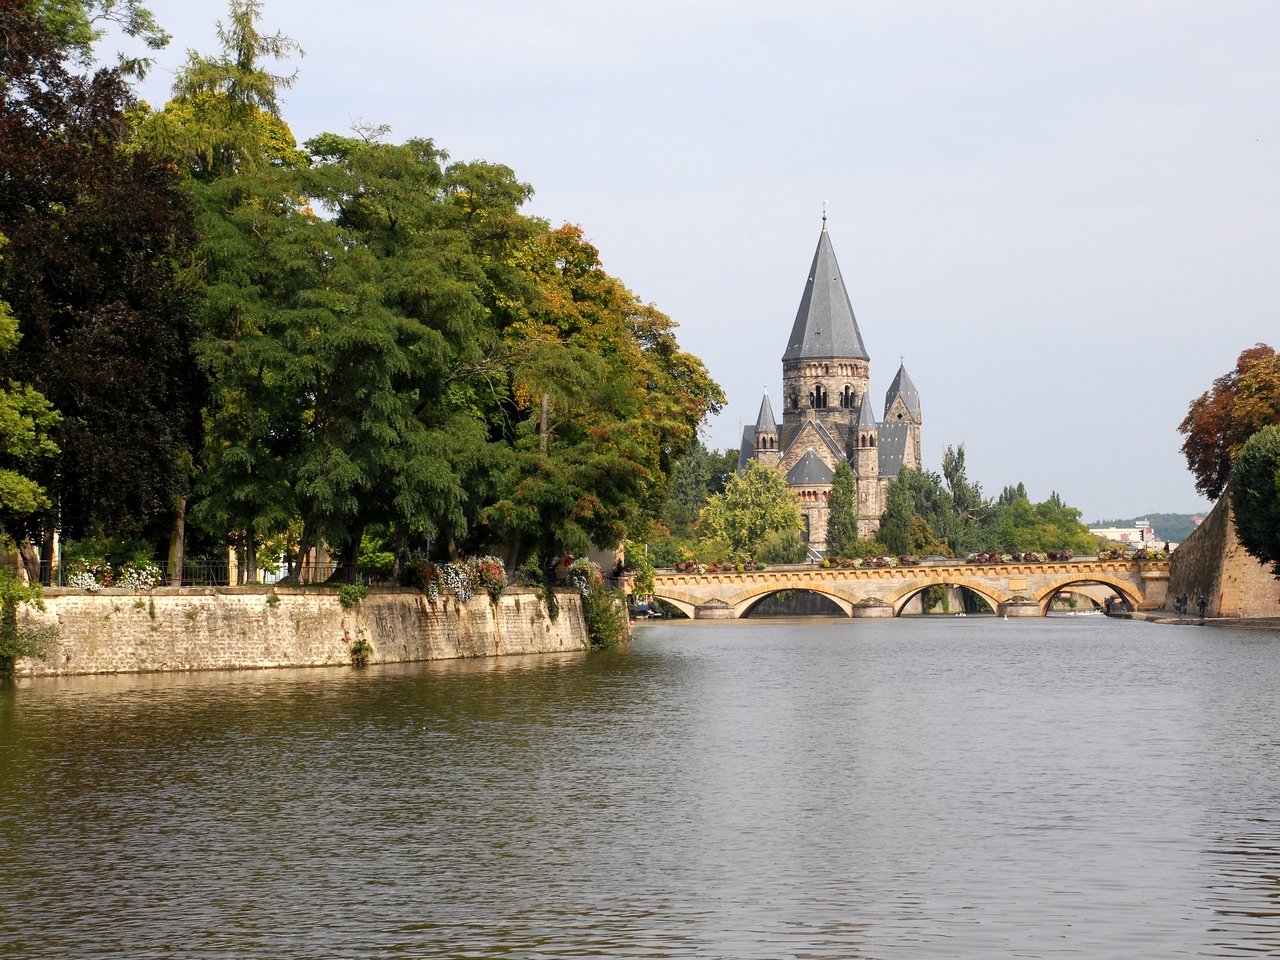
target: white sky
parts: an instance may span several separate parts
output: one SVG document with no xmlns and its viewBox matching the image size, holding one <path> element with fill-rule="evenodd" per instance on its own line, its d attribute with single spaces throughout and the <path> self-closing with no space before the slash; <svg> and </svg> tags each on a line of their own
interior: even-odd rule
<svg viewBox="0 0 1280 960">
<path fill-rule="evenodd" d="M 729 407 L 709 428 L 709 443 L 736 447 L 742 422 L 753 422 L 764 386 L 780 396 L 782 352 L 796 311 L 827 199 L 832 237 L 872 362 L 872 390 L 882 397 L 902 355 L 922 395 L 926 465 L 936 469 L 944 444 L 965 442 L 971 474 L 992 494 L 1021 479 L 1037 501 L 1056 489 L 1090 519 L 1203 508 L 1181 457 L 1176 429 L 1189 402 L 1256 340 L 1280 346 L 1277 214 L 1280 210 L 1280 6 L 1261 3 L 1052 3 L 452 2 L 268 0 L 264 27 L 296 37 L 308 53 L 284 112 L 299 140 L 361 120 L 392 125 L 394 139 L 430 135 L 455 158 L 503 162 L 538 190 L 529 212 L 582 225 L 611 273 L 678 321 L 682 346 L 702 357 L 728 394 Z M 213 51 L 213 24 L 226 8 L 203 0 L 150 0 L 175 42 L 140 93 L 161 104 L 185 48 Z"/>
</svg>

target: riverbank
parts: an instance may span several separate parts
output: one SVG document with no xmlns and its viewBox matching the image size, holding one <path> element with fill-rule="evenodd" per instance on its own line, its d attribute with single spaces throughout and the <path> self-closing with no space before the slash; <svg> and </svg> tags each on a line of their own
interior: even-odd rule
<svg viewBox="0 0 1280 960">
<path fill-rule="evenodd" d="M 15 667 L 17 676 L 65 676 L 93 674 L 350 665 L 353 645 L 364 641 L 370 663 L 408 662 L 587 650 L 588 643 L 580 595 L 571 590 L 557 591 L 559 615 L 553 620 L 535 589 L 509 587 L 495 604 L 482 594 L 463 604 L 445 595 L 433 604 L 418 590 L 376 587 L 354 607 L 342 607 L 337 587 L 277 587 L 161 588 L 150 591 L 105 590 L 93 596 L 78 590 L 47 589 L 44 613 L 25 609 L 21 616 L 31 623 L 58 627 L 59 638 L 47 660 L 20 660 Z"/>
<path fill-rule="evenodd" d="M 1137 612 L 1111 615 L 1119 618 L 1141 620 L 1149 622 L 1163 624 L 1218 627 L 1232 629 L 1280 632 L 1280 618 L 1271 617 L 1265 618 L 1212 617 L 1202 619 L 1197 616 L 1182 617 L 1169 615 L 1163 612 Z"/>
</svg>

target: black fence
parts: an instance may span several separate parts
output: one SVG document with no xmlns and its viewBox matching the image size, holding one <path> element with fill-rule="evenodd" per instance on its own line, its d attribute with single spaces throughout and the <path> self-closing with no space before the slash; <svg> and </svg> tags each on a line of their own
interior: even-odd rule
<svg viewBox="0 0 1280 960">
<path fill-rule="evenodd" d="M 227 561 L 195 559 L 184 561 L 181 579 L 171 575 L 167 562 L 153 561 L 161 571 L 160 586 L 229 586 L 255 584 L 269 585 L 282 582 L 308 584 L 322 583 L 332 580 L 336 582 L 362 582 L 371 586 L 389 581 L 347 565 L 332 563 L 308 563 L 292 570 L 283 565 L 276 567 L 260 567 L 251 575 L 244 567 L 232 565 Z M 74 571 L 71 563 L 60 563 L 55 566 L 47 562 L 41 562 L 40 581 L 46 586 L 71 587 Z M 120 570 L 114 569 L 111 581 L 102 586 L 119 586 Z"/>
</svg>

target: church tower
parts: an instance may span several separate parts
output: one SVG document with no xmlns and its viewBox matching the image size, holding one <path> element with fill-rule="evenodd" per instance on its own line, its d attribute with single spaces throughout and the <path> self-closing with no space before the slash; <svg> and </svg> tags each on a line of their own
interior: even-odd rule
<svg viewBox="0 0 1280 960">
<path fill-rule="evenodd" d="M 780 441 L 785 449 L 797 435 L 806 420 L 815 420 L 850 453 L 852 449 L 852 435 L 869 383 L 869 360 L 826 226 L 825 219 L 783 361 L 783 423 Z"/>
<path fill-rule="evenodd" d="M 903 456 L 903 466 L 919 471 L 922 465 L 921 444 L 921 408 L 919 394 L 902 364 L 886 395 L 883 421 L 887 424 L 905 425 L 907 434 Z"/>
<path fill-rule="evenodd" d="M 851 461 L 857 481 L 857 511 L 859 519 L 859 537 L 870 538 L 879 527 L 879 518 L 882 512 L 879 462 L 880 458 L 879 439 L 879 429 L 872 411 L 872 402 L 870 396 L 865 396 L 860 406 L 855 431 L 851 439 L 856 448 Z"/>
<path fill-rule="evenodd" d="M 754 431 L 754 457 L 766 466 L 774 467 L 778 465 L 781 455 L 779 441 L 778 430 L 767 392 L 765 391 Z"/>
</svg>

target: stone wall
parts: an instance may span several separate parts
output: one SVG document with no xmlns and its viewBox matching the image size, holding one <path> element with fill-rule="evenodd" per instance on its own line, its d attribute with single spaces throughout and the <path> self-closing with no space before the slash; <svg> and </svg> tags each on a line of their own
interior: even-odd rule
<svg viewBox="0 0 1280 960">
<path fill-rule="evenodd" d="M 1280 617 L 1280 581 L 1271 575 L 1267 567 L 1246 552 L 1238 539 L 1228 497 L 1224 495 L 1205 519 L 1172 554 L 1168 592 L 1164 609 L 1172 611 L 1175 598 L 1185 594 L 1189 599 L 1189 611 L 1194 614 L 1196 598 L 1203 595 L 1209 600 L 1208 615 L 1241 618 Z"/>
<path fill-rule="evenodd" d="M 336 588 L 291 588 L 275 587 L 197 588 L 183 587 L 141 592 L 108 589 L 92 596 L 77 590 L 47 590 L 44 614 L 24 608 L 22 618 L 59 627 L 60 641 L 47 661 L 23 660 L 16 665 L 19 676 L 61 676 L 78 674 L 339 665 L 350 663 L 352 643 L 364 638 L 372 647 L 370 662 L 383 663 L 585 650 L 588 646 L 580 598 L 574 591 L 557 591 L 559 617 L 552 621 L 536 591 L 510 587 L 495 606 L 482 594 L 465 604 L 443 597 L 433 605 L 420 591 L 394 588 L 375 589 L 354 608 L 342 608 Z"/>
</svg>

